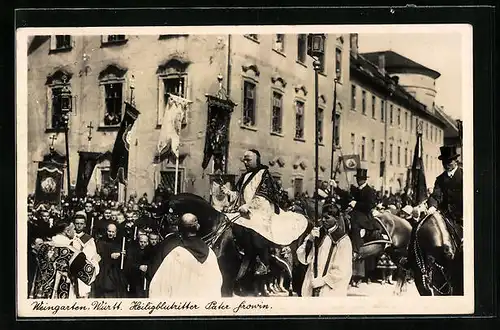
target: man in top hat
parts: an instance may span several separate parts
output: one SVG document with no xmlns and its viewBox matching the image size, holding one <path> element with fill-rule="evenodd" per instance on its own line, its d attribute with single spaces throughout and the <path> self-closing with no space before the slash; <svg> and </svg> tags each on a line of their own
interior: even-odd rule
<svg viewBox="0 0 500 330">
<path fill-rule="evenodd" d="M 371 236 L 375 239 L 383 239 L 376 225 L 376 220 L 373 219 L 372 212 L 376 205 L 376 193 L 374 189 L 367 184 L 367 169 L 358 168 L 356 176 L 357 186 L 351 192 L 352 200 L 349 204 L 353 209 L 351 216 L 351 225 L 353 249 L 355 257 L 363 243 L 361 235 L 361 229 L 372 232 Z M 336 182 L 332 180 L 331 184 L 338 194 L 342 194 L 342 190 L 338 188 Z"/>
<path fill-rule="evenodd" d="M 458 165 L 458 161 L 457 160 L 460 155 L 458 154 L 455 146 L 444 146 L 440 148 L 441 155 L 437 158 L 441 161 L 445 171 L 436 178 L 433 191 L 427 201 L 429 207 L 426 213 L 431 214 L 438 210 L 444 215 L 461 226 L 463 222 L 463 171 Z"/>
</svg>

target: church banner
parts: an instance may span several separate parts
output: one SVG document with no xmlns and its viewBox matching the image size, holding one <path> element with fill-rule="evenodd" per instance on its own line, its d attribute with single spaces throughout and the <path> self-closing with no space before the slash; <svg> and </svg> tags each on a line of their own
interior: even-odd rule
<svg viewBox="0 0 500 330">
<path fill-rule="evenodd" d="M 356 171 L 358 167 L 359 169 L 360 167 L 360 159 L 359 155 L 355 154 L 350 154 L 352 155 L 344 155 L 341 157 L 342 159 L 345 171 Z"/>
<path fill-rule="evenodd" d="M 91 152 L 79 151 L 79 162 L 77 180 L 76 184 L 76 188 L 75 188 L 77 196 L 84 197 L 87 193 L 87 187 L 95 167 L 103 153 L 97 152 Z"/>
<path fill-rule="evenodd" d="M 43 204 L 60 205 L 61 201 L 61 194 L 63 182 L 63 165 L 58 163 L 50 162 L 39 162 L 38 165 L 37 178 L 35 192 L 35 204 L 38 205 Z"/>
<path fill-rule="evenodd" d="M 128 166 L 130 142 L 130 138 L 131 130 L 140 112 L 133 106 L 125 101 L 126 106 L 124 118 L 123 119 L 114 144 L 110 169 L 110 175 L 113 180 L 117 180 L 121 183 L 126 185 L 128 176 Z"/>
</svg>

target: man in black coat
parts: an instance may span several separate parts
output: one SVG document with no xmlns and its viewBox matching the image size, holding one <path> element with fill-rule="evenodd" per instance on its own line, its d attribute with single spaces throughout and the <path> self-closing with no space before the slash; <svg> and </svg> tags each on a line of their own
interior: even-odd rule
<svg viewBox="0 0 500 330">
<path fill-rule="evenodd" d="M 458 165 L 457 158 L 460 156 L 457 152 L 456 147 L 452 146 L 444 146 L 440 148 L 441 154 L 438 159 L 442 161 L 442 164 L 445 170 L 442 174 L 437 177 L 435 182 L 433 191 L 427 201 L 429 208 L 427 212 L 431 214 L 437 209 L 446 217 L 462 227 L 463 220 L 463 171 Z"/>
<path fill-rule="evenodd" d="M 372 216 L 372 210 L 376 205 L 376 193 L 374 189 L 367 184 L 367 169 L 359 169 L 357 171 L 356 178 L 358 186 L 351 189 L 351 194 L 352 200 L 349 204 L 353 209 L 351 216 L 351 230 L 353 249 L 355 253 L 359 253 L 359 250 L 363 243 L 361 236 L 360 230 L 364 229 L 372 232 L 372 237 L 376 239 L 381 238 L 376 221 Z M 342 190 L 334 184 L 333 186 L 338 194 L 342 194 Z"/>
</svg>

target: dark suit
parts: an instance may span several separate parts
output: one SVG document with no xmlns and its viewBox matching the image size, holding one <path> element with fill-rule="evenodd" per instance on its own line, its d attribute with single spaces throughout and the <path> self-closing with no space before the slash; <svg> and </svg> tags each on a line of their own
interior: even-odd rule
<svg viewBox="0 0 500 330">
<path fill-rule="evenodd" d="M 461 168 L 457 168 L 452 178 L 449 177 L 446 171 L 437 177 L 435 183 L 433 192 L 427 202 L 429 206 L 433 206 L 442 212 L 446 216 L 460 224 L 462 224 L 463 218 L 463 171 Z"/>
</svg>

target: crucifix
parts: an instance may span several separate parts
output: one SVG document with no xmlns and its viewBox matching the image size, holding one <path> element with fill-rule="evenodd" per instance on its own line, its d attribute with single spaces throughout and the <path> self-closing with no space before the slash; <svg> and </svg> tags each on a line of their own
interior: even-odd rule
<svg viewBox="0 0 500 330">
<path fill-rule="evenodd" d="M 92 123 L 91 121 L 87 127 L 89 129 L 88 138 L 88 151 L 90 151 L 90 145 L 92 138 L 92 130 L 94 127 L 93 128 Z"/>
<path fill-rule="evenodd" d="M 50 150 L 53 151 L 54 149 L 54 141 L 57 140 L 57 136 L 54 134 L 49 138 L 51 141 Z"/>
</svg>

